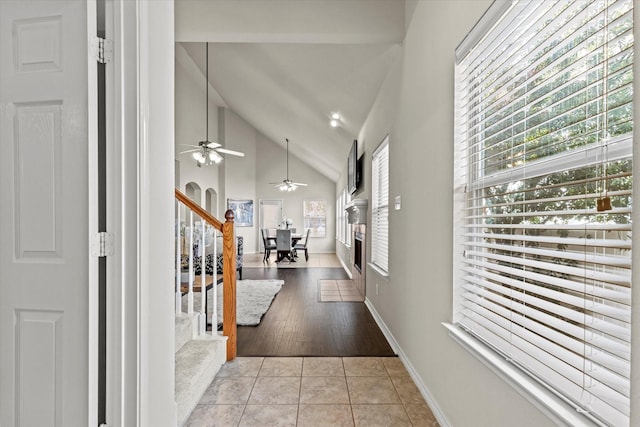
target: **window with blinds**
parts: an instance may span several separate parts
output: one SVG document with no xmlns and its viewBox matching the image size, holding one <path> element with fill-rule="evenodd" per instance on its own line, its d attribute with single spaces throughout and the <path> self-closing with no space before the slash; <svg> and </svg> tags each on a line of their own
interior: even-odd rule
<svg viewBox="0 0 640 427">
<path fill-rule="evenodd" d="M 350 201 L 350 195 L 345 187 L 336 200 L 336 239 L 347 246 L 351 246 L 351 238 L 350 227 L 349 227 L 347 214 L 345 208 Z"/>
<path fill-rule="evenodd" d="M 389 140 L 387 136 L 373 154 L 372 159 L 372 201 L 371 245 L 371 262 L 385 272 L 388 272 L 388 227 L 389 205 Z"/>
<path fill-rule="evenodd" d="M 480 340 L 599 424 L 620 426 L 629 424 L 630 384 L 633 103 L 633 4 L 632 0 L 584 1 L 531 1 L 495 2 L 500 13 L 488 13 L 456 51 L 456 80 L 455 248 L 454 323 Z"/>
</svg>

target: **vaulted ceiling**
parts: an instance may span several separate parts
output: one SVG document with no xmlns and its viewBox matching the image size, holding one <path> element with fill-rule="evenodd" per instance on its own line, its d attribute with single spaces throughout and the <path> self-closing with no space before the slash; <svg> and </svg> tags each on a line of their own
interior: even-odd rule
<svg viewBox="0 0 640 427">
<path fill-rule="evenodd" d="M 393 61 L 398 57 L 404 34 L 404 0 L 175 0 L 176 61 L 192 62 L 204 81 L 205 59 L 204 42 L 209 42 L 209 65 L 210 99 L 218 105 L 229 107 L 260 132 L 275 142 L 285 146 L 285 137 L 291 141 L 290 152 L 335 182 L 344 168 L 349 147 L 361 128 Z M 340 126 L 333 128 L 329 126 L 330 116 L 335 111 L 343 117 Z"/>
</svg>

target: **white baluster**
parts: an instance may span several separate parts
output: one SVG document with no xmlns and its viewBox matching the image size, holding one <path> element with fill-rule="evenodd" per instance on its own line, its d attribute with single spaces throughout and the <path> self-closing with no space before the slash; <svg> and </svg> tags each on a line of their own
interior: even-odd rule
<svg viewBox="0 0 640 427">
<path fill-rule="evenodd" d="M 211 319 L 212 331 L 212 335 L 216 335 L 218 326 L 217 298 L 217 285 L 218 287 L 217 278 L 217 230 L 214 229 L 213 238 L 213 267 L 212 278 L 213 282 L 212 291 L 213 302 L 212 303 L 212 315 Z"/>
<path fill-rule="evenodd" d="M 206 246 L 205 223 L 204 219 L 201 220 L 202 230 L 201 237 L 199 247 L 202 247 L 201 254 L 201 300 L 199 320 L 198 324 L 199 326 L 199 334 L 204 335 L 206 331 L 206 290 L 207 286 L 206 265 Z"/>
<path fill-rule="evenodd" d="M 189 245 L 188 249 L 189 257 L 189 273 L 188 282 L 187 313 L 191 315 L 193 312 L 193 305 L 194 301 L 193 294 L 194 271 L 193 246 L 194 240 L 193 217 L 193 211 L 190 211 L 189 226 Z"/>
</svg>

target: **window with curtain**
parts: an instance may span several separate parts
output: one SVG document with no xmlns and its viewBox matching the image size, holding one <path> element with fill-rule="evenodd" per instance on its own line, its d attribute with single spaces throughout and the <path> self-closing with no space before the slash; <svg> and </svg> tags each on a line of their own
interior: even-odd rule
<svg viewBox="0 0 640 427">
<path fill-rule="evenodd" d="M 628 426 L 630 412 L 631 286 L 633 110 L 632 97 L 633 67 L 633 4 L 632 0 L 606 1 L 518 1 L 495 4 L 456 51 L 455 189 L 454 325 L 483 343 L 592 420 L 605 425 Z"/>
<path fill-rule="evenodd" d="M 371 237 L 371 262 L 384 272 L 388 272 L 388 227 L 389 205 L 389 140 L 387 136 L 373 154 L 372 159 L 372 218 L 370 235 Z"/>
</svg>

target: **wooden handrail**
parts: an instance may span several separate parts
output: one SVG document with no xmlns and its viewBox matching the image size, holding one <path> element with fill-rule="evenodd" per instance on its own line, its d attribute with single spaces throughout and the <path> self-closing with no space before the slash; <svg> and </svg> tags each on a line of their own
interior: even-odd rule
<svg viewBox="0 0 640 427">
<path fill-rule="evenodd" d="M 175 197 L 184 204 L 195 213 L 219 231 L 223 233 L 223 224 L 186 195 L 176 188 L 175 191 Z"/>
<path fill-rule="evenodd" d="M 235 216 L 233 210 L 226 210 L 225 215 L 226 223 L 222 223 L 177 189 L 175 189 L 175 197 L 205 221 L 221 232 L 223 239 L 223 250 L 222 250 L 223 262 L 223 335 L 227 337 L 227 361 L 235 359 L 237 352 L 237 330 L 236 307 L 236 245 L 234 233 L 234 220 Z M 214 269 L 216 268 L 214 259 Z M 213 322 L 215 326 L 216 319 Z"/>
</svg>

